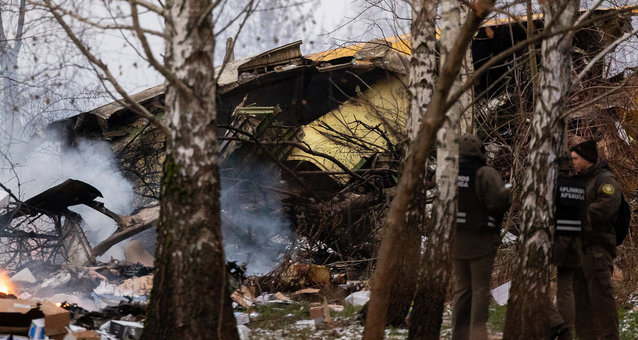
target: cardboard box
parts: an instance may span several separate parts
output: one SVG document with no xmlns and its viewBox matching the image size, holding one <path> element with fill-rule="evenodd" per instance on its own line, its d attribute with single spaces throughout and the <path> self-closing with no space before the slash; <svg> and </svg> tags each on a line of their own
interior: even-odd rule
<svg viewBox="0 0 638 340">
<path fill-rule="evenodd" d="M 319 306 L 315 307 L 310 307 L 310 319 L 316 319 L 323 318 L 324 316 L 323 308 L 322 306 Z"/>
<path fill-rule="evenodd" d="M 70 316 L 67 310 L 60 308 L 49 302 L 38 302 L 31 300 L 9 299 L 0 299 L 0 334 L 5 333 L 12 333 L 20 335 L 27 335 L 32 321 L 36 319 L 44 318 L 45 335 L 52 336 L 66 333 L 65 327 L 70 323 Z"/>
<path fill-rule="evenodd" d="M 83 330 L 85 331 L 81 331 L 69 332 L 67 335 L 63 340 L 100 340 L 101 338 L 99 334 L 93 330 Z"/>
</svg>

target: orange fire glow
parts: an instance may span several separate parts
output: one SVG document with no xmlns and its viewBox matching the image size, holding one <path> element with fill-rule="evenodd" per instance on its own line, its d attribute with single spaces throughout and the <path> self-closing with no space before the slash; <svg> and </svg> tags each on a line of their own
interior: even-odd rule
<svg viewBox="0 0 638 340">
<path fill-rule="evenodd" d="M 0 292 L 6 294 L 14 294 L 18 291 L 17 290 L 14 284 L 13 284 L 9 278 L 8 273 L 5 271 L 0 271 Z"/>
</svg>

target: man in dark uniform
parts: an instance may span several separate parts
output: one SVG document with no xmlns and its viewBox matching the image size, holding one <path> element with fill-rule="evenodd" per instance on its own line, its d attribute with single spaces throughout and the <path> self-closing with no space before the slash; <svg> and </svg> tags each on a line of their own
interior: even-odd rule
<svg viewBox="0 0 638 340">
<path fill-rule="evenodd" d="M 586 216 L 582 231 L 583 253 L 583 264 L 581 268 L 576 270 L 574 278 L 574 289 L 576 313 L 576 332 L 579 340 L 596 339 L 619 339 L 617 306 L 615 302 L 611 280 L 613 269 L 613 260 L 616 255 L 616 238 L 612 222 L 616 219 L 621 200 L 621 193 L 619 184 L 609 169 L 607 162 L 603 160 L 599 162 L 595 141 L 587 141 L 570 148 L 575 171 L 584 179 L 586 188 Z"/>
<path fill-rule="evenodd" d="M 503 216 L 510 204 L 510 191 L 504 187 L 504 183 L 496 170 L 486 165 L 484 150 L 481 142 L 476 136 L 466 135 L 461 138 L 459 146 L 460 159 L 459 161 L 457 226 L 452 246 L 452 261 L 455 287 L 452 323 L 452 340 L 479 339 L 487 339 L 486 323 L 488 319 L 490 295 L 490 283 L 494 260 L 500 240 L 500 226 Z"/>
<path fill-rule="evenodd" d="M 575 305 L 573 287 L 573 279 L 575 271 L 582 266 L 583 256 L 581 237 L 582 227 L 585 220 L 585 199 L 586 189 L 584 181 L 579 175 L 571 176 L 572 164 L 571 157 L 564 156 L 559 159 L 559 175 L 557 179 L 556 194 L 556 208 L 554 240 L 552 250 L 552 262 L 557 268 L 557 307 L 564 324 L 557 326 L 566 328 L 567 334 L 561 334 L 560 339 L 572 339 L 572 335 L 576 334 L 574 326 L 575 322 Z M 561 328 L 556 328 L 555 332 L 560 334 Z"/>
</svg>

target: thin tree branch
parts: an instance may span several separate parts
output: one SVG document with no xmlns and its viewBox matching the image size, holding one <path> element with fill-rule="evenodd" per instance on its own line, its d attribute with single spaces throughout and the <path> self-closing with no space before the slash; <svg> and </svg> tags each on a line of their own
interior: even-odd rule
<svg viewBox="0 0 638 340">
<path fill-rule="evenodd" d="M 1 183 L 0 184 L 0 188 L 1 188 L 11 196 L 15 201 L 19 203 L 20 201 L 12 192 L 12 191 Z"/>
<path fill-rule="evenodd" d="M 221 2 L 221 0 L 218 0 L 211 2 L 207 8 L 203 11 L 197 21 L 197 26 L 201 25 L 203 21 Z"/>
<path fill-rule="evenodd" d="M 171 83 L 176 85 L 180 90 L 193 95 L 192 89 L 183 82 L 165 67 L 156 60 L 154 56 L 144 33 L 141 28 L 135 0 L 129 0 L 134 31 L 136 33 L 146 55 L 147 61 Z"/>
<path fill-rule="evenodd" d="M 587 11 L 578 18 L 575 23 L 577 25 L 579 24 L 588 18 L 600 5 L 604 0 L 597 0 L 599 1 L 595 4 Z"/>
<path fill-rule="evenodd" d="M 254 0 L 252 0 L 246 5 L 251 7 L 245 7 L 243 12 L 245 13 L 244 19 L 242 21 L 232 40 L 231 44 L 230 49 L 234 49 L 238 36 L 242 30 L 249 17 L 254 11 L 256 7 L 252 7 Z M 215 75 L 214 83 L 218 83 L 219 79 L 226 67 L 228 62 L 228 58 L 224 58 L 223 62 L 221 66 Z M 216 33 L 217 36 L 221 31 Z"/>
<path fill-rule="evenodd" d="M 606 91 L 600 95 L 569 110 L 562 114 L 559 118 L 563 119 L 574 113 L 579 111 L 596 103 L 606 97 L 624 88 L 624 87 L 630 78 L 625 78 L 622 83 L 617 86 Z"/>
<path fill-rule="evenodd" d="M 617 39 L 600 52 L 593 58 L 589 61 L 586 67 L 576 76 L 572 82 L 572 89 L 575 83 L 580 82 L 597 62 L 623 42 L 634 36 L 638 31 L 638 27 L 631 32 L 627 32 L 621 37 Z"/>
<path fill-rule="evenodd" d="M 72 41 L 91 63 L 99 68 L 118 92 L 132 108 L 134 112 L 145 118 L 149 119 L 152 122 L 166 134 L 168 135 L 168 129 L 162 122 L 139 103 L 133 100 L 125 90 L 120 85 L 108 68 L 103 62 L 90 52 L 86 45 L 83 44 L 64 20 L 57 10 L 58 6 L 53 6 L 50 0 L 44 0 L 45 5 L 54 16 L 56 20 L 62 27 Z M 120 104 L 127 106 L 122 103 Z"/>
<path fill-rule="evenodd" d="M 136 4 L 141 6 L 161 16 L 166 19 L 169 19 L 168 13 L 165 8 L 160 7 L 153 4 L 147 1 L 143 0 L 134 0 Z"/>
<path fill-rule="evenodd" d="M 570 31 L 574 31 L 588 26 L 594 22 L 618 15 L 618 12 L 608 13 L 601 16 L 571 27 L 553 32 L 549 32 L 544 29 L 543 32 L 536 34 L 528 39 L 524 40 L 492 57 L 477 70 L 473 73 L 472 77 L 455 92 L 451 93 L 445 105 L 446 110 L 462 96 L 464 92 L 472 88 L 481 76 L 493 66 L 515 52 L 531 44 L 556 35 L 563 34 Z M 638 8 L 638 5 L 631 8 L 623 8 L 621 12 L 628 12 L 632 10 L 632 8 Z"/>
<path fill-rule="evenodd" d="M 298 177 L 294 171 L 281 162 L 281 160 L 273 155 L 254 135 L 245 132 L 240 129 L 235 128 L 231 126 L 224 127 L 235 132 L 246 136 L 256 145 L 272 160 L 283 170 L 289 174 L 302 188 L 312 195 L 317 199 L 319 198 L 305 183 L 302 179 Z"/>
<path fill-rule="evenodd" d="M 91 254 L 93 258 L 97 257 L 103 254 L 114 245 L 128 238 L 152 227 L 158 223 L 160 206 L 144 209 L 135 215 L 129 216 L 119 216 L 127 220 L 128 223 L 124 225 L 120 224 L 118 229 L 110 236 L 91 249 Z"/>
<path fill-rule="evenodd" d="M 104 30 L 126 30 L 135 31 L 135 27 L 127 25 L 117 24 L 103 24 L 92 21 L 87 18 L 77 14 L 75 11 L 71 11 L 60 7 L 58 7 L 58 12 L 59 11 L 65 15 L 67 15 L 80 22 L 85 23 L 93 27 Z M 143 28 L 140 28 L 144 33 L 154 35 L 162 38 L 167 39 L 167 35 L 163 32 L 161 32 Z M 132 0 L 130 2 L 136 2 L 138 1 Z"/>
</svg>

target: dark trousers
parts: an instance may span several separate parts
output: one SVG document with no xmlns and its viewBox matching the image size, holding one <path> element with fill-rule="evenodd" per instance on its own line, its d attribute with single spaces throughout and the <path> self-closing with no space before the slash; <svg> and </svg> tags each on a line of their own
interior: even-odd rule
<svg viewBox="0 0 638 340">
<path fill-rule="evenodd" d="M 558 310 L 564 322 L 569 328 L 571 334 L 575 334 L 575 310 L 574 289 L 573 287 L 576 268 L 568 267 L 557 267 L 557 292 L 556 301 Z"/>
<path fill-rule="evenodd" d="M 585 249 L 583 267 L 575 271 L 574 280 L 575 314 L 576 333 L 579 340 L 599 339 L 610 340 L 619 340 L 618 317 L 617 307 L 613 294 L 613 290 L 611 282 L 611 277 L 613 270 L 613 256 L 600 246 L 592 246 Z"/>
<path fill-rule="evenodd" d="M 489 312 L 490 292 L 491 294 L 490 286 L 491 276 L 496 252 L 474 259 L 465 260 L 453 259 L 452 261 L 455 287 L 453 313 L 452 318 L 452 340 L 483 340 L 487 339 L 487 323 Z"/>
</svg>

